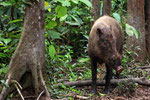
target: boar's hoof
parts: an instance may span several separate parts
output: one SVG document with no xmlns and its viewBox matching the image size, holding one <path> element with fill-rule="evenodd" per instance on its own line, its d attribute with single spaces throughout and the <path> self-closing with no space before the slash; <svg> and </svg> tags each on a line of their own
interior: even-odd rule
<svg viewBox="0 0 150 100">
<path fill-rule="evenodd" d="M 96 89 L 92 89 L 91 88 L 90 93 L 92 93 L 96 94 L 97 92 L 97 90 Z"/>
<path fill-rule="evenodd" d="M 109 89 L 104 89 L 103 92 L 104 94 L 108 94 L 112 91 Z"/>
</svg>

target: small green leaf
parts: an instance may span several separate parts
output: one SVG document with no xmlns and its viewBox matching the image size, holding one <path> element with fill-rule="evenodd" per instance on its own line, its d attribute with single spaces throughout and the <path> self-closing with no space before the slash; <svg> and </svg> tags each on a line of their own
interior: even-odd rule
<svg viewBox="0 0 150 100">
<path fill-rule="evenodd" d="M 72 0 L 73 3 L 78 4 L 79 0 Z"/>
<path fill-rule="evenodd" d="M 5 39 L 3 40 L 6 45 L 10 42 L 11 42 L 11 39 L 9 38 L 7 39 Z"/>
<path fill-rule="evenodd" d="M 49 10 L 47 11 L 51 12 L 51 9 L 49 3 L 45 1 L 45 10 Z"/>
<path fill-rule="evenodd" d="M 11 2 L 1 2 L 0 5 L 5 6 L 11 6 L 12 5 Z"/>
<path fill-rule="evenodd" d="M 8 23 L 9 24 L 19 22 L 24 20 L 20 19 L 16 19 L 18 20 L 13 20 Z"/>
<path fill-rule="evenodd" d="M 72 15 L 69 15 L 77 22 L 80 26 L 80 23 L 76 17 Z"/>
<path fill-rule="evenodd" d="M 63 4 L 65 4 L 63 5 L 68 7 L 71 6 L 70 2 L 67 0 L 65 0 Z"/>
<path fill-rule="evenodd" d="M 5 82 L 5 80 L 0 80 L 0 81 L 4 87 L 9 87 Z"/>
<path fill-rule="evenodd" d="M 61 17 L 60 16 L 60 21 L 64 21 L 68 16 L 67 13 L 65 16 Z"/>
<path fill-rule="evenodd" d="M 82 58 L 78 59 L 78 62 L 83 63 L 89 61 L 89 58 Z"/>
<path fill-rule="evenodd" d="M 53 30 L 49 30 L 51 31 L 48 31 L 48 35 L 53 39 L 61 39 L 60 36 L 61 34 L 60 33 Z"/>
<path fill-rule="evenodd" d="M 11 25 L 8 29 L 9 32 L 14 30 L 14 29 L 18 27 L 17 25 Z"/>
<path fill-rule="evenodd" d="M 65 23 L 66 23 L 72 26 L 79 26 L 81 24 L 74 22 L 65 21 Z"/>
<path fill-rule="evenodd" d="M 68 0 L 56 0 L 62 4 L 62 6 L 67 6 L 67 7 L 71 6 L 70 1 Z"/>
<path fill-rule="evenodd" d="M 32 5 L 32 3 L 26 0 L 21 0 L 26 4 Z"/>
<path fill-rule="evenodd" d="M 53 21 L 49 21 L 50 22 L 46 25 L 46 29 L 47 28 L 53 29 L 56 25 L 57 27 L 57 22 Z"/>
<path fill-rule="evenodd" d="M 7 56 L 7 54 L 1 53 L 0 54 L 0 58 L 8 57 Z M 1 70 L 1 69 L 0 68 L 0 70 Z"/>
<path fill-rule="evenodd" d="M 133 32 L 136 38 L 138 39 L 140 36 L 140 32 L 133 27 L 132 28 Z"/>
<path fill-rule="evenodd" d="M 76 15 L 76 16 L 71 15 L 71 16 L 75 21 L 81 25 L 83 22 L 81 18 Z"/>
<path fill-rule="evenodd" d="M 64 85 L 60 86 L 64 89 L 66 89 L 66 86 Z"/>
<path fill-rule="evenodd" d="M 106 96 L 106 94 L 98 93 L 98 95 L 102 97 L 105 96 Z"/>
<path fill-rule="evenodd" d="M 133 32 L 131 26 L 128 24 L 126 24 L 126 32 L 129 36 L 133 36 Z"/>
<path fill-rule="evenodd" d="M 92 5 L 90 1 L 88 0 L 79 0 L 82 2 L 87 5 L 87 6 L 92 8 Z"/>
<path fill-rule="evenodd" d="M 0 70 L 0 74 L 4 73 L 5 75 L 7 73 L 8 67 L 2 67 Z"/>
<path fill-rule="evenodd" d="M 132 26 L 128 24 L 126 24 L 125 30 L 128 35 L 130 36 L 134 36 L 134 34 L 137 39 L 138 39 L 140 35 L 140 33 Z"/>
<path fill-rule="evenodd" d="M 63 6 L 57 6 L 55 9 L 55 11 L 57 15 L 58 19 L 59 18 L 66 15 L 67 13 L 67 8 Z"/>
<path fill-rule="evenodd" d="M 120 15 L 117 13 L 113 13 L 113 17 L 120 23 Z"/>
<path fill-rule="evenodd" d="M 52 59 L 53 59 L 56 53 L 56 51 L 53 45 L 50 45 L 49 48 L 49 54 L 51 58 Z"/>
</svg>

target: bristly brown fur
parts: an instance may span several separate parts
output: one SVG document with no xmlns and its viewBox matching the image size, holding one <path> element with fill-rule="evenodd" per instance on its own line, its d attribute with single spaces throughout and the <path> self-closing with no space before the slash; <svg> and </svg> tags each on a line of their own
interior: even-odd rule
<svg viewBox="0 0 150 100">
<path fill-rule="evenodd" d="M 106 88 L 108 88 L 108 85 L 111 83 L 109 82 L 111 78 L 112 68 L 116 70 L 116 72 L 120 73 L 122 70 L 121 62 L 122 58 L 122 53 L 124 38 L 122 30 L 118 22 L 114 19 L 108 16 L 102 16 L 104 17 L 100 17 L 94 24 L 92 28 L 89 36 L 88 47 L 88 53 L 91 59 L 92 69 L 92 77 L 93 83 L 92 88 L 95 88 L 96 81 L 96 77 L 97 71 L 96 72 L 97 67 L 97 63 L 101 64 L 105 63 L 106 65 L 107 72 L 106 73 Z M 96 90 L 97 89 L 92 90 L 95 92 Z"/>
</svg>

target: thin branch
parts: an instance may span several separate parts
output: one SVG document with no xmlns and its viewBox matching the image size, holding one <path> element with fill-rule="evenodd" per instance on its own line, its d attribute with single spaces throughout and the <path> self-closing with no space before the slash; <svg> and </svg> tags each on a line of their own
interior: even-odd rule
<svg viewBox="0 0 150 100">
<path fill-rule="evenodd" d="M 150 69 L 150 66 L 138 66 L 130 68 L 131 70 L 134 69 Z"/>
<path fill-rule="evenodd" d="M 112 79 L 111 82 L 112 85 L 116 85 L 121 82 L 134 82 L 140 84 L 138 85 L 143 85 L 150 86 L 150 80 L 147 79 L 143 77 L 139 78 L 133 78 L 119 79 Z M 85 86 L 90 86 L 92 82 L 91 80 L 87 80 L 83 81 L 84 80 L 80 81 L 68 82 L 64 83 L 65 86 L 78 86 L 76 87 Z M 100 86 L 104 86 L 105 84 L 105 80 L 97 80 L 97 85 Z M 61 86 L 64 84 L 60 83 L 55 85 L 53 86 Z"/>
<path fill-rule="evenodd" d="M 82 96 L 76 95 L 75 94 L 74 99 L 86 100 L 90 98 L 88 97 Z"/>
<path fill-rule="evenodd" d="M 139 67 L 136 67 L 136 69 L 149 69 L 150 67 L 150 66 L 143 66 Z"/>
<path fill-rule="evenodd" d="M 21 85 L 15 80 L 11 80 L 12 83 L 15 83 L 20 87 L 18 88 L 23 89 Z"/>
<path fill-rule="evenodd" d="M 12 80 L 13 83 L 13 82 L 20 96 L 21 96 L 22 100 L 25 100 L 20 90 L 19 90 L 19 87 L 22 88 L 21 85 L 16 80 Z M 19 85 L 17 86 L 17 85 Z M 20 86 L 18 87 L 18 86 Z"/>
<path fill-rule="evenodd" d="M 37 99 L 38 100 L 39 100 L 41 96 L 44 92 L 44 89 L 39 95 Z"/>
</svg>

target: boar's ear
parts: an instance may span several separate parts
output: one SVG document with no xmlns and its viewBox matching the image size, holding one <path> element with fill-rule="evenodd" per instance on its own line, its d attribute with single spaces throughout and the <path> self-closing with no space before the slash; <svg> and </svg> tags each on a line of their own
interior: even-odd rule
<svg viewBox="0 0 150 100">
<path fill-rule="evenodd" d="M 104 33 L 101 31 L 102 30 L 98 28 L 96 32 L 99 37 L 102 37 L 100 36 Z"/>
</svg>

